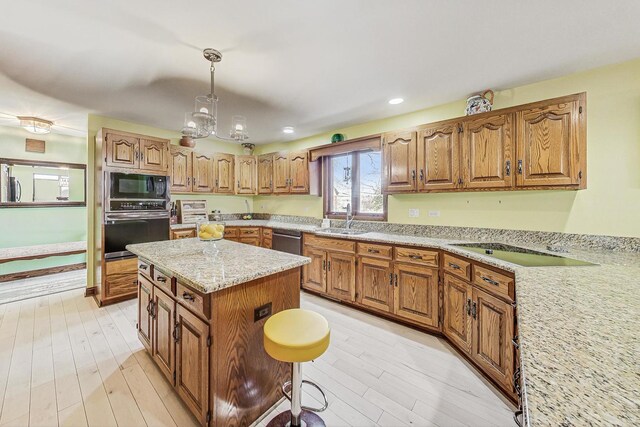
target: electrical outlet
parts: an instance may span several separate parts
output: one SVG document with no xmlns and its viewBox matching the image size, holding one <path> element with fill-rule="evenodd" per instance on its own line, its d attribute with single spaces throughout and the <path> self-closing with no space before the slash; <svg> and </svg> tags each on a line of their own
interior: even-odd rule
<svg viewBox="0 0 640 427">
<path fill-rule="evenodd" d="M 420 217 L 419 216 L 419 209 L 409 209 L 408 212 L 408 216 L 414 218 Z"/>
<path fill-rule="evenodd" d="M 431 210 L 428 212 L 428 216 L 431 217 L 440 217 L 440 211 L 438 210 Z"/>
</svg>

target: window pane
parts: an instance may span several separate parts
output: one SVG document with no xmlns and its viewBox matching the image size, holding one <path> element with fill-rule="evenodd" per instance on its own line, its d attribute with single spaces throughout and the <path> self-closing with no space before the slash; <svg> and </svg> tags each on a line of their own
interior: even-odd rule
<svg viewBox="0 0 640 427">
<path fill-rule="evenodd" d="M 376 214 L 383 214 L 383 196 L 381 192 L 381 152 L 363 152 L 357 154 L 359 157 L 359 167 L 360 199 L 358 209 L 358 213 Z"/>
<path fill-rule="evenodd" d="M 330 166 L 331 170 L 330 207 L 331 211 L 336 212 L 346 212 L 346 207 L 348 203 L 351 203 L 352 191 L 352 178 L 351 174 L 352 168 L 352 157 L 349 155 L 332 157 Z"/>
</svg>

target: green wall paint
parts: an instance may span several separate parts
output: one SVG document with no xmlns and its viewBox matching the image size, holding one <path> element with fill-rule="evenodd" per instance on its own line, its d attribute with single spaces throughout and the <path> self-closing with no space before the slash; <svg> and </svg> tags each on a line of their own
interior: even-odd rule
<svg viewBox="0 0 640 427">
<path fill-rule="evenodd" d="M 85 240 L 87 235 L 86 219 L 87 211 L 86 207 L 62 207 L 58 208 L 0 208 L 0 248 L 23 246 Z M 31 153 L 25 151 L 25 139 L 35 137 L 23 129 L 15 127 L 0 126 L 0 157 L 31 160 L 54 161 L 86 164 L 87 156 L 86 138 L 76 137 L 51 133 L 38 138 L 46 141 L 46 153 Z M 74 256 L 53 257 L 40 260 L 12 262 L 0 265 L 0 274 L 4 274 L 84 262 L 86 255 L 72 255 Z"/>
<path fill-rule="evenodd" d="M 515 88 L 496 92 L 494 108 L 502 108 L 585 91 L 587 95 L 588 127 L 588 189 L 580 191 L 541 191 L 421 194 L 389 196 L 389 222 L 458 226 L 468 226 L 640 237 L 640 113 L 640 59 Z M 411 113 L 336 130 L 300 140 L 258 146 L 259 154 L 281 150 L 297 150 L 328 143 L 332 134 L 338 132 L 353 138 L 456 117 L 464 114 L 465 100 L 455 102 Z M 322 217 L 322 198 L 294 196 L 261 196 L 254 199 L 255 210 L 259 212 Z M 409 218 L 408 211 L 412 207 L 420 210 L 419 218 Z M 440 217 L 428 217 L 428 211 L 440 210 Z"/>
</svg>

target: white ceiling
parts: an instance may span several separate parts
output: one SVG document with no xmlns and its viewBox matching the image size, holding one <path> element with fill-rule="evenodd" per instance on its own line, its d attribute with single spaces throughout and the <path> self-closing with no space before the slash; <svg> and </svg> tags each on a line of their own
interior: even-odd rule
<svg viewBox="0 0 640 427">
<path fill-rule="evenodd" d="M 86 114 L 91 112 L 168 129 L 180 129 L 184 112 L 192 108 L 194 95 L 208 93 L 208 65 L 200 53 L 205 46 L 222 50 L 224 59 L 217 67 L 216 78 L 221 132 L 228 130 L 232 114 L 247 115 L 251 142 L 259 143 L 298 138 L 357 123 L 407 112 L 463 98 L 485 88 L 506 88 L 640 56 L 640 1 L 550 0 L 437 1 L 433 0 L 333 0 L 311 1 L 287 0 L 194 0 L 186 2 L 163 0 L 28 1 L 13 1 L 0 13 L 0 113 L 41 116 L 69 129 L 86 130 Z M 284 137 L 280 128 L 294 125 L 297 133 Z M 385 101 L 398 95 L 406 101 L 393 107 Z M 12 121 L 0 114 L 0 123 Z"/>
</svg>

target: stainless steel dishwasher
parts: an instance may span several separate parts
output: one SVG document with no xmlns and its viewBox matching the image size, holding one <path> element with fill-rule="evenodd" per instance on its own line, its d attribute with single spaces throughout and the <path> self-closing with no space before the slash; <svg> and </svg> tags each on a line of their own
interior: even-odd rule
<svg viewBox="0 0 640 427">
<path fill-rule="evenodd" d="M 273 229 L 272 238 L 272 249 L 275 250 L 298 255 L 302 255 L 302 232 L 300 231 L 279 229 Z"/>
</svg>

